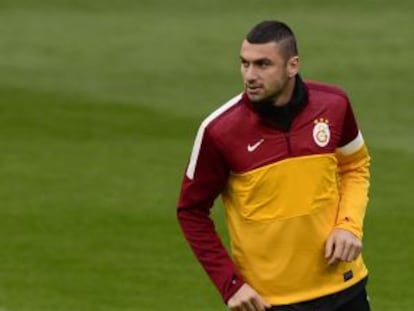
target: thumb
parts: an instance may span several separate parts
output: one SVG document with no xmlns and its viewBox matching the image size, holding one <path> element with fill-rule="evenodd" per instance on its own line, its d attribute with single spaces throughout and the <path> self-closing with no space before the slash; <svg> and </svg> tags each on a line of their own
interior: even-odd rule
<svg viewBox="0 0 414 311">
<path fill-rule="evenodd" d="M 266 307 L 264 308 L 271 308 L 272 305 L 268 303 L 262 298 L 261 300 L 263 305 Z"/>
<path fill-rule="evenodd" d="M 272 305 L 266 302 L 264 302 L 264 305 L 266 309 L 270 309 L 272 306 Z"/>
<path fill-rule="evenodd" d="M 332 236 L 330 236 L 327 241 L 325 247 L 325 258 L 328 258 L 332 256 L 334 249 L 334 240 Z"/>
<path fill-rule="evenodd" d="M 262 305 L 263 305 L 265 309 L 269 309 L 273 306 L 271 304 L 267 303 L 264 299 L 260 297 L 260 301 Z"/>
</svg>

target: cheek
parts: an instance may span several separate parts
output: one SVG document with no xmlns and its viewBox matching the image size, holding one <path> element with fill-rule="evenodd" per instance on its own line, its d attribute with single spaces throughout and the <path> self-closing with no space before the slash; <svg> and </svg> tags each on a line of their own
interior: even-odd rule
<svg viewBox="0 0 414 311">
<path fill-rule="evenodd" d="M 240 71 L 241 75 L 243 81 L 246 81 L 247 79 L 247 74 L 245 69 L 243 67 Z"/>
<path fill-rule="evenodd" d="M 268 86 L 272 86 L 280 84 L 281 78 L 280 72 L 278 70 L 274 70 L 270 72 L 267 72 L 265 76 L 264 77 L 265 82 Z"/>
</svg>

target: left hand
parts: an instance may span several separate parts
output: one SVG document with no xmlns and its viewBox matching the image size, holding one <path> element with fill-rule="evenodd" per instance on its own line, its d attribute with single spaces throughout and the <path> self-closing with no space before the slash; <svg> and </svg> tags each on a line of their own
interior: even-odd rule
<svg viewBox="0 0 414 311">
<path fill-rule="evenodd" d="M 340 261 L 350 262 L 354 260 L 358 257 L 361 252 L 362 248 L 362 242 L 359 238 L 349 231 L 342 229 L 334 229 L 329 236 L 326 243 L 325 248 L 325 258 L 328 260 L 328 264 L 331 265 Z"/>
<path fill-rule="evenodd" d="M 245 282 L 233 296 L 229 299 L 228 304 L 230 311 L 264 311 L 272 306 L 264 301 L 265 300 L 251 287 Z"/>
</svg>

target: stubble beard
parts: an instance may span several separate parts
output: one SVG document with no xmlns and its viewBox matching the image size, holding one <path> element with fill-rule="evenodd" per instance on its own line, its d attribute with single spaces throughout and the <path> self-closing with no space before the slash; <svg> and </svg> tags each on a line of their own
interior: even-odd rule
<svg viewBox="0 0 414 311">
<path fill-rule="evenodd" d="M 250 101 L 255 105 L 263 105 L 278 106 L 278 100 L 285 90 L 289 80 L 287 78 L 282 85 L 274 90 L 272 93 L 268 94 L 261 98 L 256 99 L 249 97 Z"/>
<path fill-rule="evenodd" d="M 250 101 L 255 105 L 274 105 L 280 94 L 280 92 L 276 92 L 269 94 L 261 98 L 259 98 L 249 97 Z"/>
<path fill-rule="evenodd" d="M 290 82 L 292 78 L 289 77 L 287 72 L 284 71 L 279 79 L 275 81 L 274 87 L 271 93 L 267 94 L 264 94 L 261 99 L 259 95 L 257 99 L 253 97 L 248 96 L 251 102 L 255 105 L 266 105 L 279 106 L 283 106 L 288 103 L 286 102 L 279 103 L 279 98 L 284 96 Z M 262 89 L 265 93 L 266 91 L 263 84 L 262 85 Z M 246 92 L 248 87 L 248 83 L 245 83 Z"/>
</svg>

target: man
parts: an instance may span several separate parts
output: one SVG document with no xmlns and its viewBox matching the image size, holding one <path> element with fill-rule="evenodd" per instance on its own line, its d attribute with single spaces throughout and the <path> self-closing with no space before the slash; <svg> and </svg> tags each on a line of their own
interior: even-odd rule
<svg viewBox="0 0 414 311">
<path fill-rule="evenodd" d="M 178 205 L 178 218 L 183 231 L 196 256 L 216 286 L 230 309 L 236 311 L 291 310 L 344 311 L 369 311 L 365 288 L 368 273 L 361 256 L 363 220 L 368 199 L 369 175 L 369 155 L 353 114 L 347 95 L 337 87 L 314 82 L 304 82 L 299 75 L 299 59 L 294 35 L 286 24 L 276 21 L 265 21 L 255 26 L 248 34 L 241 47 L 240 60 L 245 91 L 219 108 L 203 121 L 198 131 L 184 179 Z M 214 224 L 209 216 L 214 201 L 221 193 L 223 199 L 231 242 L 232 259 L 228 254 L 214 228 Z"/>
</svg>

